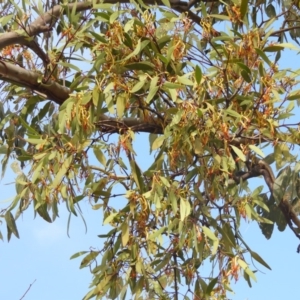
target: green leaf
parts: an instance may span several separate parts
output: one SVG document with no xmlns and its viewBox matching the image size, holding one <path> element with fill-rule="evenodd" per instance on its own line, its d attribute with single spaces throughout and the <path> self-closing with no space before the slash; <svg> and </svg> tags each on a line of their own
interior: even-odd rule
<svg viewBox="0 0 300 300">
<path fill-rule="evenodd" d="M 3 15 L 0 19 L 0 23 L 2 27 L 6 25 L 10 22 L 11 19 L 15 17 L 15 14 L 6 14 L 8 15 L 3 14 Z"/>
<path fill-rule="evenodd" d="M 149 40 L 145 40 L 141 42 L 141 40 L 139 40 L 137 46 L 136 44 L 135 50 L 124 59 L 125 60 L 127 60 L 134 56 L 138 55 L 149 43 L 150 42 Z"/>
<path fill-rule="evenodd" d="M 175 195 L 173 190 L 171 189 L 168 194 L 168 200 L 172 207 L 172 209 L 175 216 L 176 214 L 178 209 L 177 200 L 176 196 Z"/>
<path fill-rule="evenodd" d="M 233 150 L 238 157 L 244 162 L 246 161 L 246 157 L 240 149 L 235 146 L 231 145 L 230 145 Z"/>
<path fill-rule="evenodd" d="M 144 182 L 141 170 L 140 169 L 136 162 L 133 159 L 130 163 L 132 171 L 132 175 L 137 186 L 139 190 L 143 193 L 144 191 Z"/>
<path fill-rule="evenodd" d="M 296 100 L 300 99 L 300 91 L 298 90 L 296 91 L 294 91 L 290 93 L 287 97 L 287 100 L 292 101 L 292 100 Z"/>
<path fill-rule="evenodd" d="M 52 223 L 52 221 L 51 217 L 50 217 L 47 209 L 48 207 L 47 208 L 47 203 L 44 204 L 39 206 L 36 210 L 41 217 L 46 221 L 50 223 Z"/>
<path fill-rule="evenodd" d="M 106 165 L 106 158 L 103 153 L 100 149 L 100 148 L 96 146 L 92 148 L 94 149 L 93 150 L 96 157 L 99 162 L 105 167 Z"/>
<path fill-rule="evenodd" d="M 37 145 L 47 142 L 43 139 L 32 139 L 28 138 L 30 139 L 26 139 L 27 142 L 31 144 Z"/>
<path fill-rule="evenodd" d="M 225 110 L 226 114 L 234 117 L 239 118 L 237 119 L 241 118 L 241 115 L 235 111 L 229 108 Z"/>
<path fill-rule="evenodd" d="M 207 227 L 206 226 L 202 226 L 203 231 L 205 235 L 213 241 L 217 241 L 218 240 L 214 233 Z"/>
<path fill-rule="evenodd" d="M 271 270 L 270 266 L 255 252 L 253 251 L 249 252 L 251 253 L 251 257 L 261 264 L 262 265 L 269 269 L 270 270 Z"/>
<path fill-rule="evenodd" d="M 199 66 L 197 65 L 195 68 L 195 78 L 197 83 L 200 84 L 202 79 L 202 72 Z"/>
<path fill-rule="evenodd" d="M 241 0 L 240 12 L 241 20 L 243 20 L 247 12 L 248 8 L 248 0 Z"/>
<path fill-rule="evenodd" d="M 193 81 L 192 81 L 189 79 L 184 75 L 185 76 L 177 76 L 177 81 L 182 84 L 188 86 L 192 86 L 194 85 Z"/>
<path fill-rule="evenodd" d="M 218 277 L 215 277 L 215 278 L 211 280 L 207 287 L 206 291 L 206 295 L 210 296 L 212 291 L 214 287 L 218 281 Z"/>
<path fill-rule="evenodd" d="M 59 64 L 60 65 L 65 67 L 68 68 L 72 69 L 78 72 L 81 72 L 81 69 L 79 67 L 69 63 L 60 61 Z"/>
<path fill-rule="evenodd" d="M 96 257 L 101 253 L 98 251 L 92 251 L 87 255 L 85 256 L 81 262 L 80 267 L 80 269 L 85 267 L 90 264 L 90 263 L 96 259 Z"/>
<path fill-rule="evenodd" d="M 215 14 L 212 14 L 208 15 L 212 18 L 215 18 L 221 20 L 230 21 L 230 20 L 229 16 L 218 14 L 219 15 Z"/>
<path fill-rule="evenodd" d="M 247 263 L 240 259 L 238 259 L 238 263 L 243 270 L 255 281 L 257 281 L 255 274 L 253 273 L 247 264 Z"/>
<path fill-rule="evenodd" d="M 262 151 L 261 149 L 254 145 L 249 145 L 249 148 L 257 154 L 263 158 L 265 157 L 265 155 Z"/>
<path fill-rule="evenodd" d="M 272 66 L 272 64 L 268 57 L 267 56 L 261 49 L 257 48 L 255 48 L 256 53 L 270 66 Z"/>
<path fill-rule="evenodd" d="M 267 52 L 277 52 L 283 50 L 283 47 L 279 45 L 271 45 L 273 46 L 268 46 L 264 48 L 264 51 Z"/>
<path fill-rule="evenodd" d="M 104 220 L 103 225 L 109 224 L 118 214 L 119 213 L 112 213 Z"/>
<path fill-rule="evenodd" d="M 180 198 L 180 220 L 183 221 L 189 216 L 191 208 L 190 207 L 190 203 L 186 199 Z"/>
<path fill-rule="evenodd" d="M 157 93 L 157 92 L 159 89 L 159 87 L 157 86 L 154 87 L 149 90 L 149 91 L 148 95 L 146 99 L 146 103 L 150 103 L 150 102 L 154 97 Z"/>
<path fill-rule="evenodd" d="M 50 186 L 54 189 L 58 186 L 59 186 L 64 176 L 65 176 L 69 169 L 73 161 L 73 156 L 68 156 L 64 161 L 56 175 L 55 178 Z"/>
<path fill-rule="evenodd" d="M 129 70 L 134 70 L 149 71 L 153 71 L 154 69 L 154 65 L 152 63 L 146 62 L 139 62 L 137 63 L 133 63 L 127 64 L 126 63 L 125 68 Z"/>
<path fill-rule="evenodd" d="M 119 94 L 121 95 L 118 95 L 116 104 L 117 106 L 117 116 L 120 118 L 122 118 L 124 114 L 126 106 L 127 100 L 126 96 L 123 94 Z"/>
<path fill-rule="evenodd" d="M 276 204 L 279 205 L 283 198 L 290 182 L 291 180 L 291 171 L 290 167 L 286 167 L 280 172 L 278 177 L 276 178 L 273 189 L 273 194 Z"/>
<path fill-rule="evenodd" d="M 245 81 L 249 83 L 252 81 L 251 77 L 249 76 L 249 72 L 248 74 L 245 70 L 242 70 L 241 73 L 242 76 Z"/>
<path fill-rule="evenodd" d="M 149 235 L 148 239 L 151 240 L 155 241 L 154 240 L 158 237 L 161 236 L 162 233 L 167 230 L 166 226 L 161 227 L 160 229 L 156 230 L 155 229 L 153 233 Z"/>
<path fill-rule="evenodd" d="M 171 4 L 170 4 L 169 0 L 162 0 L 162 3 L 169 8 L 171 8 Z"/>
<path fill-rule="evenodd" d="M 19 115 L 19 119 L 23 127 L 24 126 L 26 128 L 28 133 L 31 134 L 38 136 L 39 136 L 39 134 L 33 127 L 29 126 L 25 120 L 20 116 Z"/>
<path fill-rule="evenodd" d="M 140 81 L 134 85 L 130 92 L 133 93 L 135 93 L 141 89 L 142 89 L 145 84 L 145 80 L 141 81 Z"/>
<path fill-rule="evenodd" d="M 269 4 L 266 8 L 266 14 L 269 18 L 273 18 L 276 17 L 276 12 L 275 7 L 271 4 Z"/>
<path fill-rule="evenodd" d="M 78 252 L 74 254 L 70 257 L 70 260 L 78 257 L 84 254 L 88 253 L 88 251 L 81 251 L 79 252 Z"/>
<path fill-rule="evenodd" d="M 34 171 L 32 175 L 31 181 L 33 182 L 31 183 L 36 183 L 36 181 L 40 178 L 41 174 L 41 170 L 42 170 L 44 164 L 44 160 L 41 160 L 34 169 Z"/>
<path fill-rule="evenodd" d="M 232 246 L 232 247 L 236 247 L 236 242 L 235 235 L 233 234 L 231 226 L 230 227 L 229 223 L 225 223 L 222 229 L 228 240 Z"/>
<path fill-rule="evenodd" d="M 156 150 L 156 149 L 160 148 L 163 143 L 165 139 L 165 137 L 164 136 L 161 136 L 157 137 L 154 141 L 152 145 L 152 150 Z"/>
<path fill-rule="evenodd" d="M 5 215 L 5 219 L 7 226 L 8 229 L 18 238 L 19 238 L 19 234 L 16 226 L 15 220 L 11 212 L 9 211 L 7 211 Z M 8 242 L 10 239 L 10 234 L 8 234 Z"/>
<path fill-rule="evenodd" d="M 163 85 L 164 88 L 171 89 L 183 89 L 184 87 L 184 85 L 176 83 L 166 81 Z"/>
<path fill-rule="evenodd" d="M 129 240 L 129 226 L 127 222 L 128 221 L 124 222 L 121 226 L 122 236 L 122 244 L 124 248 L 127 244 Z"/>
</svg>

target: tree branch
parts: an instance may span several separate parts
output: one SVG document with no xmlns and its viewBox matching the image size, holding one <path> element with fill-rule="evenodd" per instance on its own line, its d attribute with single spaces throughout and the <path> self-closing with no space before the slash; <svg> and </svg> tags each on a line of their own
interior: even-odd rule
<svg viewBox="0 0 300 300">
<path fill-rule="evenodd" d="M 25 293 L 23 295 L 20 299 L 20 300 L 24 299 L 24 298 L 30 289 L 33 284 L 35 283 L 36 279 L 29 285 L 29 286 Z"/>
<path fill-rule="evenodd" d="M 69 97 L 70 90 L 67 88 L 55 82 L 50 80 L 45 85 L 42 81 L 42 76 L 38 73 L 33 72 L 12 64 L 2 61 L 0 63 L 0 79 L 4 81 L 8 82 L 24 87 L 28 88 L 47 99 L 51 100 L 60 105 Z"/>
<path fill-rule="evenodd" d="M 155 119 L 151 122 L 143 120 L 144 119 L 129 118 L 119 119 L 111 117 L 109 117 L 105 115 L 101 115 L 100 117 L 101 121 L 96 122 L 95 125 L 102 130 L 101 131 L 101 132 L 108 133 L 119 133 L 125 130 L 129 129 L 135 132 L 146 132 L 151 133 L 162 134 L 163 132 L 163 128 L 161 124 L 160 126 L 161 121 L 155 120 Z"/>
</svg>

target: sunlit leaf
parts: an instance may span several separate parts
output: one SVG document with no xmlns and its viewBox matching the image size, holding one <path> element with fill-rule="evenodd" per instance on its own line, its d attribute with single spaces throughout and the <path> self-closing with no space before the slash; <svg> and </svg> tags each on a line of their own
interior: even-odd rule
<svg viewBox="0 0 300 300">
<path fill-rule="evenodd" d="M 248 0 L 242 0 L 241 2 L 240 11 L 240 15 L 242 20 L 243 20 L 247 12 L 248 8 Z"/>
<path fill-rule="evenodd" d="M 73 158 L 74 157 L 70 156 L 66 158 L 63 163 L 54 180 L 52 184 L 53 188 L 57 187 L 60 183 L 63 178 L 67 172 L 73 160 Z"/>
<path fill-rule="evenodd" d="M 249 148 L 255 152 L 256 153 L 263 158 L 265 157 L 265 156 L 262 150 L 256 146 L 254 145 L 249 145 Z"/>
<path fill-rule="evenodd" d="M 242 151 L 238 148 L 235 146 L 231 145 L 231 147 L 235 153 L 242 161 L 246 161 L 246 157 Z"/>
</svg>

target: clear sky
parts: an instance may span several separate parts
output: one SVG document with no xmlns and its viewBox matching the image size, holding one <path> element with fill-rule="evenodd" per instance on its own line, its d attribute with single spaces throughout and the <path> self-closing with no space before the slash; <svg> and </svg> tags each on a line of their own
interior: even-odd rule
<svg viewBox="0 0 300 300">
<path fill-rule="evenodd" d="M 11 300 L 17 300 L 21 298 L 32 283 L 34 283 L 24 298 L 26 300 L 74 300 L 81 299 L 87 292 L 92 277 L 88 269 L 79 269 L 81 259 L 69 259 L 75 252 L 91 249 L 101 249 L 102 240 L 96 236 L 105 232 L 105 228 L 102 224 L 102 215 L 100 211 L 93 211 L 87 199 L 81 202 L 81 208 L 88 227 L 87 233 L 85 233 L 85 227 L 81 219 L 72 216 L 70 228 L 70 239 L 67 235 L 67 223 L 69 215 L 63 202 L 60 206 L 60 217 L 52 225 L 46 222 L 38 216 L 34 219 L 31 206 L 18 220 L 17 224 L 20 236 L 20 241 L 13 236 L 8 244 L 6 238 L 6 232 L 4 222 L 0 227 L 1 232 L 5 237 L 5 241 L 0 243 L 0 262 L 1 268 L 0 299 Z M 275 229 L 271 240 L 266 240 L 255 223 L 245 223 L 241 231 L 246 242 L 255 251 L 271 266 L 272 272 L 256 263 L 256 267 L 261 271 L 256 274 L 258 280 L 251 289 L 242 278 L 232 286 L 235 291 L 233 295 L 228 294 L 229 299 L 236 300 L 265 300 L 300 299 L 298 288 L 299 280 L 300 255 L 295 252 L 300 242 L 288 228 L 282 233 Z M 0 199 L 0 208 L 7 207 L 9 199 L 15 195 L 15 189 L 14 184 L 6 185 L 13 182 L 16 175 L 8 168 L 6 176 L 0 183 L 1 194 Z M 139 134 L 136 139 L 138 158 L 137 159 L 141 167 L 144 168 L 151 163 L 148 154 L 149 148 L 146 134 Z M 283 67 L 300 68 L 299 56 L 289 51 L 285 56 Z M 263 184 L 263 178 L 250 181 L 250 187 L 254 188 Z"/>
</svg>

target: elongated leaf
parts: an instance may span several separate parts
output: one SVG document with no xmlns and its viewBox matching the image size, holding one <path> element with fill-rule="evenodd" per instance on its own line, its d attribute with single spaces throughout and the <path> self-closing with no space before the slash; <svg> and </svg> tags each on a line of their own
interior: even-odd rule
<svg viewBox="0 0 300 300">
<path fill-rule="evenodd" d="M 243 260 L 239 259 L 238 258 L 238 263 L 245 272 L 255 281 L 257 281 L 255 274 L 253 273 L 249 267 Z"/>
<path fill-rule="evenodd" d="M 125 68 L 129 70 L 134 70 L 149 71 L 153 71 L 154 69 L 154 65 L 148 62 L 139 62 L 137 63 L 133 63 L 127 64 L 126 63 Z"/>
<path fill-rule="evenodd" d="M 232 145 L 231 146 L 231 147 L 236 154 L 242 161 L 246 161 L 246 157 L 240 149 Z"/>
<path fill-rule="evenodd" d="M 272 64 L 268 57 L 267 56 L 261 49 L 257 48 L 255 50 L 258 55 L 270 66 L 272 66 Z"/>
<path fill-rule="evenodd" d="M 200 84 L 201 82 L 202 76 L 202 72 L 199 66 L 197 65 L 195 68 L 195 78 L 197 83 Z"/>
<path fill-rule="evenodd" d="M 122 244 L 124 248 L 127 244 L 129 240 L 129 226 L 127 222 L 124 222 L 121 227 L 122 233 Z"/>
<path fill-rule="evenodd" d="M 70 260 L 78 257 L 84 254 L 88 253 L 88 251 L 81 251 L 79 252 L 78 252 L 74 254 L 70 257 Z"/>
<path fill-rule="evenodd" d="M 241 3 L 240 10 L 241 20 L 243 20 L 247 12 L 248 8 L 248 0 L 242 0 Z"/>
<path fill-rule="evenodd" d="M 139 167 L 135 161 L 131 161 L 130 166 L 131 164 L 132 171 L 132 175 L 134 179 L 134 180 L 138 187 L 141 192 L 144 192 L 144 182 L 143 178 L 142 173 Z"/>
<path fill-rule="evenodd" d="M 90 264 L 91 262 L 95 260 L 95 258 L 99 255 L 99 251 L 91 251 L 89 254 L 84 257 L 82 261 L 81 260 L 80 268 L 83 268 Z"/>
<path fill-rule="evenodd" d="M 100 163 L 104 166 L 106 166 L 106 158 L 103 153 L 100 149 L 99 147 L 94 147 L 93 150 L 96 157 Z"/>
<path fill-rule="evenodd" d="M 114 217 L 118 215 L 117 213 L 112 213 L 104 220 L 103 225 L 109 224 L 114 218 Z"/>
<path fill-rule="evenodd" d="M 218 277 L 216 277 L 212 280 L 211 280 L 207 287 L 206 292 L 207 295 L 211 295 L 211 293 L 214 287 L 218 281 Z"/>
<path fill-rule="evenodd" d="M 263 158 L 265 157 L 265 155 L 261 149 L 254 145 L 249 145 L 249 148 L 255 152 L 257 154 Z"/>
<path fill-rule="evenodd" d="M 19 237 L 19 235 L 14 218 L 11 212 L 9 211 L 7 211 L 5 215 L 5 220 L 8 228 L 18 239 Z M 8 233 L 8 241 L 10 240 L 10 236 Z"/>
<path fill-rule="evenodd" d="M 50 223 L 52 223 L 52 220 L 48 212 L 48 210 L 47 203 L 44 204 L 39 206 L 36 210 L 41 217 L 46 221 Z"/>
<path fill-rule="evenodd" d="M 269 269 L 270 270 L 271 270 L 270 266 L 258 255 L 260 254 L 255 253 L 257 252 L 252 251 L 250 252 L 253 259 L 254 259 L 262 265 Z"/>
<path fill-rule="evenodd" d="M 213 232 L 207 227 L 206 226 L 202 226 L 203 231 L 206 236 L 212 240 L 215 241 L 217 240 L 217 238 Z"/>
<path fill-rule="evenodd" d="M 72 156 L 68 156 L 63 163 L 61 167 L 56 175 L 56 176 L 52 184 L 52 188 L 54 188 L 55 189 L 61 182 L 63 178 L 66 174 L 68 171 L 71 164 L 73 160 L 73 158 Z"/>
</svg>

